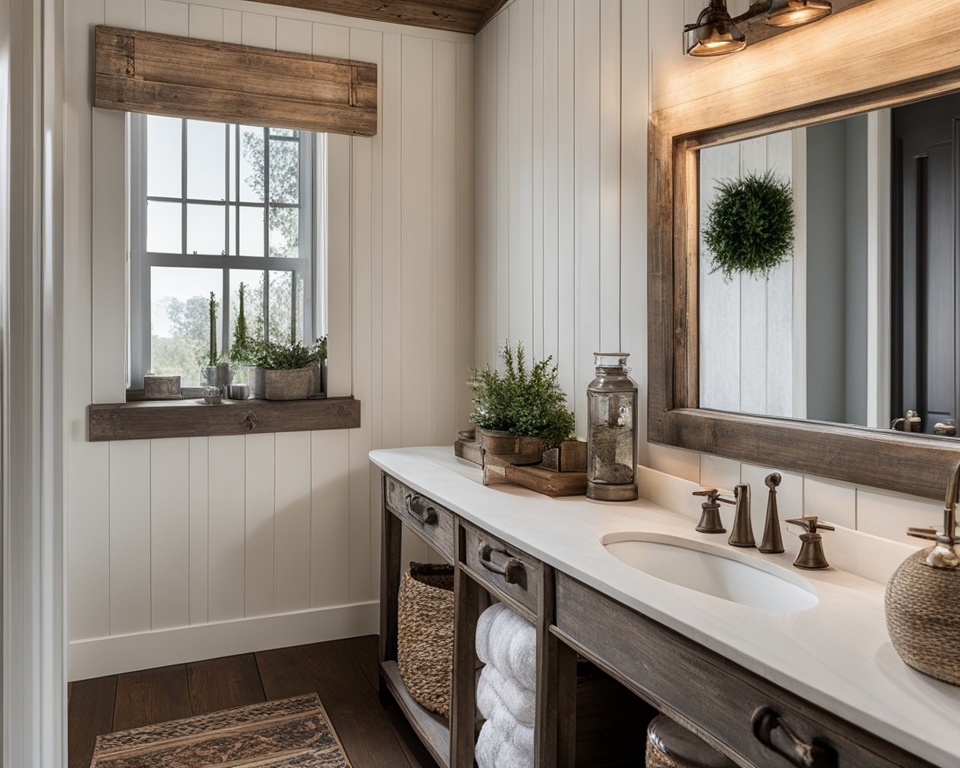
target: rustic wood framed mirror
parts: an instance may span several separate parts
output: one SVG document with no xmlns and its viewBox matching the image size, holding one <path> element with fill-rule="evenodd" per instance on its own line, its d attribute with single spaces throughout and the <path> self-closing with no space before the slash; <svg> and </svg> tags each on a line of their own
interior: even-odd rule
<svg viewBox="0 0 960 768">
<path fill-rule="evenodd" d="M 651 115 L 650 144 L 648 275 L 649 349 L 648 437 L 651 442 L 723 456 L 747 462 L 931 498 L 942 497 L 950 469 L 960 456 L 957 439 L 910 435 L 881 429 L 752 415 L 701 408 L 699 386 L 699 153 L 702 148 L 841 118 L 960 91 L 960 55 L 933 13 L 912 0 L 907 5 L 878 0 L 813 28 L 803 29 L 719 62 L 691 62 L 660 101 L 670 104 Z M 851 44 L 871 28 L 870 51 Z M 822 53 L 819 59 L 804 59 L 813 46 Z"/>
</svg>

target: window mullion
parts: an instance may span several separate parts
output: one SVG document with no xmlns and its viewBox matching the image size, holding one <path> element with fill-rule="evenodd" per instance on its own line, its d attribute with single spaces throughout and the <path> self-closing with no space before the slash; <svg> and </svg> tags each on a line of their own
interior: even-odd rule
<svg viewBox="0 0 960 768">
<path fill-rule="evenodd" d="M 269 244 L 269 227 L 270 171 L 270 147 L 269 128 L 264 128 L 264 179 L 263 184 L 264 196 L 264 257 L 270 257 Z M 264 339 L 270 342 L 270 270 L 265 268 L 264 275 L 263 310 L 264 318 Z"/>
</svg>

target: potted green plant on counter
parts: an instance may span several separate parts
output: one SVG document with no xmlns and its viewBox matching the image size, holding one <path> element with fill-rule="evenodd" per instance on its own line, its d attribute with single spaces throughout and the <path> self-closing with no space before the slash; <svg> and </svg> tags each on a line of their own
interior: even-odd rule
<svg viewBox="0 0 960 768">
<path fill-rule="evenodd" d="M 278 400 L 306 399 L 312 397 L 325 397 L 325 375 L 327 351 L 327 339 L 324 335 L 311 346 L 307 346 L 298 341 L 287 343 L 267 341 L 256 339 L 249 341 L 247 360 L 253 368 L 252 380 L 254 397 L 259 399 Z"/>
<path fill-rule="evenodd" d="M 575 427 L 574 414 L 567 408 L 566 397 L 557 380 L 557 365 L 551 365 L 552 356 L 535 363 L 528 369 L 522 343 L 518 343 L 515 351 L 506 343 L 499 351 L 499 356 L 505 365 L 503 373 L 488 366 L 481 370 L 476 370 L 468 383 L 474 394 L 472 420 L 477 427 L 478 439 L 482 451 L 487 453 L 529 456 L 529 463 L 539 463 L 543 450 L 556 446 L 571 436 Z"/>
</svg>

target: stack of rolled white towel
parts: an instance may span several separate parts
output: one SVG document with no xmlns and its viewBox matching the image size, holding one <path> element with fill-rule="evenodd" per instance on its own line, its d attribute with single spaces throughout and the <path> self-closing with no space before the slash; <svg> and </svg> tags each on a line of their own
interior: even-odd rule
<svg viewBox="0 0 960 768">
<path fill-rule="evenodd" d="M 475 746 L 475 756 L 478 768 L 526 768 L 534 764 L 535 680 L 536 670 L 536 633 L 532 625 L 502 603 L 496 603 L 483 612 L 478 621 L 476 637 L 477 657 L 485 664 L 478 679 L 476 695 L 477 708 L 485 720 Z"/>
</svg>

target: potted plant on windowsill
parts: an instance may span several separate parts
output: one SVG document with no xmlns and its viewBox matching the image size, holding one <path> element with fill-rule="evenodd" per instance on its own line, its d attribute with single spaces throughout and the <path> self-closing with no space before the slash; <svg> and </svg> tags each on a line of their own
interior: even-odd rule
<svg viewBox="0 0 960 768">
<path fill-rule="evenodd" d="M 230 364 L 222 358 L 218 351 L 217 340 L 217 311 L 219 306 L 214 293 L 212 291 L 209 296 L 208 310 L 209 320 L 209 348 L 203 364 L 201 365 L 202 383 L 207 386 L 215 387 L 225 395 L 225 390 L 231 382 Z"/>
<path fill-rule="evenodd" d="M 536 363 L 528 370 L 522 343 L 518 343 L 515 353 L 507 343 L 498 352 L 504 364 L 504 374 L 488 366 L 482 370 L 475 370 L 469 384 L 474 393 L 472 420 L 476 424 L 481 453 L 514 457 L 510 463 L 540 463 L 544 450 L 557 446 L 572 435 L 575 425 L 574 415 L 567 408 L 565 395 L 557 380 L 557 365 L 551 365 L 552 356 Z"/>
<path fill-rule="evenodd" d="M 325 397 L 327 341 L 325 335 L 308 347 L 297 341 L 285 343 L 256 340 L 249 343 L 248 363 L 253 366 L 252 373 L 253 397 L 260 399 L 277 400 L 290 400 Z"/>
</svg>

